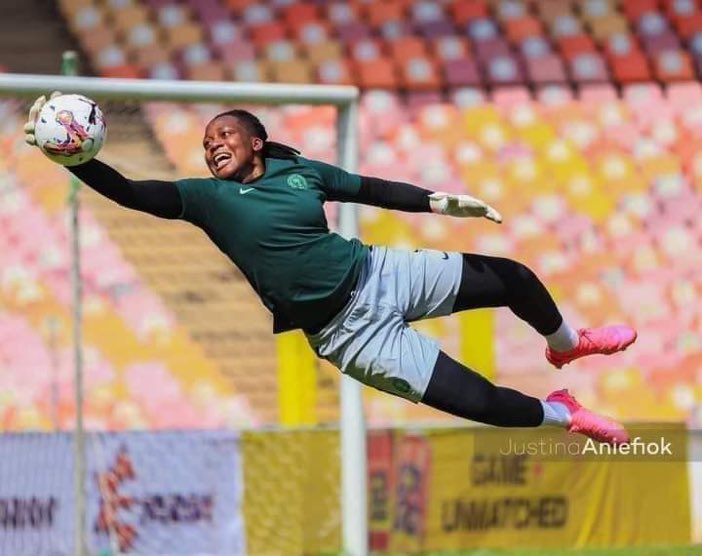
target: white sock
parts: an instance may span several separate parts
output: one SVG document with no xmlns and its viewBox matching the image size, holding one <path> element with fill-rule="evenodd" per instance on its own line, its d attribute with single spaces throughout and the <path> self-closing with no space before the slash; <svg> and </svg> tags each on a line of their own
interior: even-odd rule
<svg viewBox="0 0 702 556">
<path fill-rule="evenodd" d="M 568 351 L 578 346 L 579 338 L 577 331 L 571 327 L 564 319 L 563 322 L 555 332 L 549 335 L 545 336 L 547 342 L 550 349 L 556 352 L 563 352 Z"/>
<path fill-rule="evenodd" d="M 542 426 L 547 425 L 563 427 L 567 427 L 570 423 L 571 419 L 571 414 L 565 403 L 545 401 L 541 400 L 544 416 Z"/>
</svg>

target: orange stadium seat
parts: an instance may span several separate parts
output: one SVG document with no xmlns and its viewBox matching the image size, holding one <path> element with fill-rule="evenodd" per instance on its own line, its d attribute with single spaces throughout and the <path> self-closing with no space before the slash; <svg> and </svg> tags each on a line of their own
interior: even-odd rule
<svg viewBox="0 0 702 556">
<path fill-rule="evenodd" d="M 691 59 L 688 53 L 681 50 L 661 52 L 654 60 L 654 76 L 662 81 L 688 81 L 694 79 L 695 74 Z"/>
<path fill-rule="evenodd" d="M 560 16 L 572 14 L 572 3 L 568 0 L 541 0 L 535 3 L 535 7 L 543 20 L 548 23 L 551 24 L 554 19 Z"/>
<path fill-rule="evenodd" d="M 171 55 L 165 48 L 159 45 L 154 45 L 143 47 L 130 49 L 130 58 L 136 65 L 144 70 L 147 70 L 161 64 L 165 64 L 171 62 Z"/>
<path fill-rule="evenodd" d="M 434 56 L 438 60 L 458 60 L 472 57 L 470 46 L 468 41 L 465 37 L 453 36 L 438 37 L 429 41 L 430 49 Z"/>
<path fill-rule="evenodd" d="M 302 45 L 302 51 L 306 59 L 312 63 L 316 64 L 327 61 L 341 60 L 344 56 L 342 47 L 338 42 L 331 40 L 319 43 Z"/>
<path fill-rule="evenodd" d="M 441 87 L 441 79 L 434 60 L 427 57 L 417 56 L 398 62 L 399 74 L 399 86 L 404 89 L 410 91 L 435 91 Z"/>
<path fill-rule="evenodd" d="M 529 37 L 543 35 L 543 28 L 540 20 L 532 16 L 526 16 L 519 18 L 509 19 L 502 22 L 502 25 L 507 36 L 513 43 L 520 42 Z"/>
<path fill-rule="evenodd" d="M 118 42 L 118 38 L 113 32 L 110 27 L 104 26 L 100 26 L 89 30 L 83 31 L 79 34 L 78 39 L 82 47 L 89 53 L 93 55 L 107 47 Z"/>
<path fill-rule="evenodd" d="M 200 43 L 205 39 L 204 30 L 199 24 L 186 21 L 186 22 L 168 27 L 164 31 L 165 44 L 170 48 L 174 50 L 180 49 L 196 43 Z"/>
<path fill-rule="evenodd" d="M 373 26 L 377 28 L 389 21 L 400 21 L 406 16 L 403 3 L 396 1 L 388 1 L 380 3 L 370 4 L 363 6 L 362 13 L 365 19 Z"/>
<path fill-rule="evenodd" d="M 379 58 L 367 60 L 356 60 L 354 63 L 354 75 L 357 85 L 364 88 L 396 89 L 399 84 L 397 72 L 395 64 L 389 58 L 379 57 Z"/>
<path fill-rule="evenodd" d="M 604 17 L 600 17 L 589 21 L 590 32 L 595 40 L 601 42 L 605 40 L 612 35 L 620 33 L 625 33 L 629 31 L 629 24 L 625 18 L 618 14 L 611 14 Z"/>
<path fill-rule="evenodd" d="M 361 62 L 376 60 L 385 55 L 385 43 L 378 39 L 361 39 L 349 45 L 349 52 L 351 59 Z"/>
<path fill-rule="evenodd" d="M 149 47 L 161 42 L 161 36 L 159 30 L 151 24 L 147 22 L 140 23 L 132 27 L 127 31 L 122 33 L 122 40 L 127 46 L 136 48 L 145 47 Z"/>
<path fill-rule="evenodd" d="M 272 61 L 269 63 L 270 73 L 273 80 L 282 83 L 296 83 L 301 84 L 313 82 L 313 74 L 312 69 L 308 63 L 302 60 L 288 60 L 286 61 Z"/>
<path fill-rule="evenodd" d="M 580 55 L 595 52 L 597 49 L 592 39 L 589 35 L 582 34 L 578 35 L 564 37 L 557 40 L 558 47 L 567 61 L 570 61 L 574 58 Z"/>
<path fill-rule="evenodd" d="M 143 6 L 138 4 L 134 4 L 118 9 L 113 9 L 109 16 L 112 24 L 118 32 L 125 36 L 128 34 L 131 29 L 138 25 L 149 22 L 149 11 Z"/>
<path fill-rule="evenodd" d="M 89 7 L 95 6 L 96 2 L 93 0 L 58 0 L 58 7 L 60 11 L 66 19 L 70 21 L 75 14 L 79 11 Z"/>
<path fill-rule="evenodd" d="M 237 81 L 248 82 L 266 82 L 271 80 L 270 69 L 267 63 L 263 62 L 257 62 L 253 60 L 244 60 L 233 63 L 231 69 L 232 78 Z"/>
<path fill-rule="evenodd" d="M 387 42 L 387 50 L 396 63 L 403 64 L 408 60 L 415 58 L 426 56 L 428 50 L 426 42 L 421 38 L 414 36 L 406 36 Z"/>
<path fill-rule="evenodd" d="M 331 34 L 329 25 L 326 21 L 320 20 L 309 20 L 302 24 L 289 27 L 289 34 L 298 42 L 303 45 L 315 46 L 330 41 Z"/>
<path fill-rule="evenodd" d="M 353 81 L 350 69 L 350 63 L 344 59 L 328 59 L 317 63 L 316 70 L 316 78 L 321 83 L 328 84 L 351 85 Z"/>
<path fill-rule="evenodd" d="M 198 64 L 189 66 L 185 69 L 185 77 L 193 80 L 216 81 L 225 81 L 227 76 L 225 68 L 219 61 L 209 61 Z"/>
</svg>

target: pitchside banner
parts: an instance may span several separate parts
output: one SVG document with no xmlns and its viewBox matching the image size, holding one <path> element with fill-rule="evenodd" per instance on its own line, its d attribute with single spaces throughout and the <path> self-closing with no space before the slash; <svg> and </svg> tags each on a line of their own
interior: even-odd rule
<svg viewBox="0 0 702 556">
<path fill-rule="evenodd" d="M 376 550 L 402 552 L 500 547 L 579 547 L 687 544 L 691 539 L 687 438 L 684 427 L 670 426 L 633 432 L 637 439 L 627 453 L 612 453 L 603 445 L 555 430 L 455 429 L 421 433 L 375 432 L 369 442 L 370 527 L 372 548 Z"/>
<path fill-rule="evenodd" d="M 56 435 L 46 434 L 2 434 L 0 438 L 0 555 L 24 556 L 63 555 L 74 554 L 73 478 L 74 468 L 71 436 L 65 434 Z"/>
<path fill-rule="evenodd" d="M 88 435 L 86 444 L 87 460 L 87 495 L 88 547 L 91 554 L 107 555 L 126 553 L 157 554 L 242 554 L 246 551 L 241 510 L 243 494 L 238 434 L 227 432 L 169 432 L 165 433 L 109 433 Z M 0 553 L 15 556 L 65 555 L 74 554 L 73 443 L 69 434 L 19 434 L 0 436 Z"/>
</svg>

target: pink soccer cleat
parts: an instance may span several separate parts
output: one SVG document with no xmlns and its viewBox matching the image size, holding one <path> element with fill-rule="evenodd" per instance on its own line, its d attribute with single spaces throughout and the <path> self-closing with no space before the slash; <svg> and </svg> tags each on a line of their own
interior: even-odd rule
<svg viewBox="0 0 702 556">
<path fill-rule="evenodd" d="M 597 441 L 613 445 L 625 444 L 629 444 L 629 435 L 622 425 L 605 417 L 598 415 L 583 407 L 566 389 L 553 392 L 545 400 L 549 402 L 557 402 L 566 406 L 570 412 L 571 416 L 571 421 L 567 428 L 569 432 L 582 434 Z"/>
<path fill-rule="evenodd" d="M 598 328 L 586 328 L 578 330 L 579 344 L 574 348 L 564 352 L 556 352 L 547 347 L 545 355 L 548 361 L 558 369 L 576 359 L 593 354 L 611 354 L 624 350 L 636 340 L 637 334 L 633 328 L 625 325 L 612 325 Z"/>
</svg>

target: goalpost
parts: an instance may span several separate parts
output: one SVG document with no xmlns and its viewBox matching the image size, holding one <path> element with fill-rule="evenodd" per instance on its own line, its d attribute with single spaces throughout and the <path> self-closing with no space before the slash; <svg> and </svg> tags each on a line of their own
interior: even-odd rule
<svg viewBox="0 0 702 556">
<path fill-rule="evenodd" d="M 146 101 L 251 103 L 273 105 L 289 103 L 316 105 L 334 105 L 337 109 L 337 148 L 339 165 L 352 172 L 357 170 L 358 89 L 350 86 L 265 84 L 159 80 L 150 80 L 40 75 L 0 74 L 0 97 L 20 97 L 31 98 L 57 90 L 84 94 L 98 101 L 112 99 Z M 341 498 L 342 544 L 345 555 L 360 556 L 368 552 L 368 541 L 366 471 L 367 466 L 365 428 L 360 383 L 342 375 L 340 416 L 341 442 Z M 72 201 L 72 221 L 74 233 L 72 255 L 74 356 L 76 395 L 76 417 L 75 438 L 77 453 L 83 452 L 82 389 L 81 293 L 77 201 L 74 194 Z M 79 556 L 85 554 L 83 540 L 86 536 L 85 501 L 85 470 L 79 457 L 76 466 L 75 488 L 76 500 L 76 536 Z M 351 204 L 341 204 L 338 225 L 339 232 L 347 238 L 358 235 L 356 208 Z"/>
</svg>

